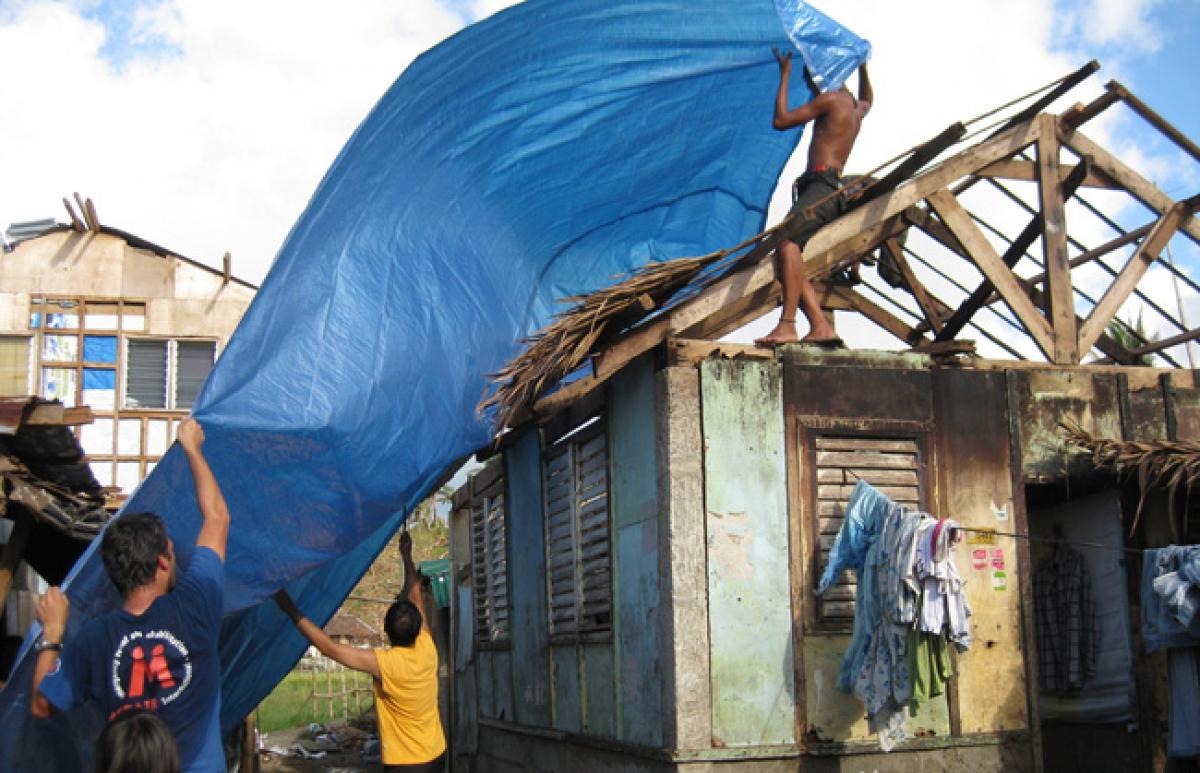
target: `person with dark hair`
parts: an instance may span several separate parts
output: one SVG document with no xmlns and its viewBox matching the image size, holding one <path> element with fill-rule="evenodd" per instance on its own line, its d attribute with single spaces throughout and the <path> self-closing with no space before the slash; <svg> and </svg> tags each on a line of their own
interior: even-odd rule
<svg viewBox="0 0 1200 773">
<path fill-rule="evenodd" d="M 38 601 L 37 616 L 42 625 L 30 709 L 40 719 L 91 700 L 97 702 L 109 722 L 136 710 L 156 713 L 173 732 L 184 771 L 209 773 L 226 769 L 219 731 L 220 671 L 218 640 L 221 621 L 225 557 L 230 515 L 219 485 L 201 450 L 205 437 L 200 424 L 190 417 L 179 425 L 177 440 L 189 463 L 201 518 L 200 530 L 185 573 L 177 580 L 175 546 L 161 518 L 151 513 L 126 513 L 111 521 L 102 534 L 100 550 L 105 571 L 122 597 L 121 607 L 91 620 L 64 642 L 70 608 L 66 595 L 54 586 Z"/>
<path fill-rule="evenodd" d="M 440 773 L 444 767 L 446 742 L 438 710 L 438 654 L 431 630 L 421 610 L 424 606 L 421 575 L 413 563 L 411 537 L 406 531 L 400 538 L 400 549 L 405 569 L 405 581 L 401 597 L 388 608 L 384 624 L 391 648 L 360 649 L 336 642 L 302 613 L 285 590 L 278 591 L 274 598 L 303 635 L 324 655 L 347 667 L 370 674 L 372 681 L 385 773 Z"/>
<path fill-rule="evenodd" d="M 793 203 L 776 252 L 782 287 L 782 311 L 776 327 L 767 335 L 756 340 L 756 345 L 767 347 L 797 342 L 828 346 L 841 346 L 842 342 L 832 325 L 824 316 L 812 285 L 804 270 L 802 248 L 823 225 L 839 217 L 843 211 L 841 175 L 874 97 L 865 62 L 859 67 L 857 99 L 846 87 L 821 93 L 803 105 L 789 110 L 788 101 L 792 54 L 774 50 L 781 75 L 775 101 L 773 125 L 777 131 L 786 131 L 809 122 L 813 123 L 807 171 L 793 183 Z M 809 324 L 809 331 L 801 340 L 795 325 L 798 307 Z M 810 76 L 809 82 L 814 91 L 818 91 Z"/>
<path fill-rule="evenodd" d="M 180 773 L 181 765 L 178 747 L 166 723 L 156 714 L 144 711 L 133 711 L 122 715 L 106 725 L 99 738 L 96 746 L 95 773 Z"/>
</svg>

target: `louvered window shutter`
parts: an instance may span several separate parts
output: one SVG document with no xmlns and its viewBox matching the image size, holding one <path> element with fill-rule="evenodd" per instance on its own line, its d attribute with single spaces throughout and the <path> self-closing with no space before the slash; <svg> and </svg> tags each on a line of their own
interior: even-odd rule
<svg viewBox="0 0 1200 773">
<path fill-rule="evenodd" d="M 833 543 L 842 525 L 850 496 L 859 479 L 871 484 L 890 497 L 895 503 L 919 510 L 921 500 L 918 449 L 916 440 L 855 437 L 825 437 L 816 438 L 817 501 L 816 505 L 819 559 L 819 576 L 827 564 Z M 818 616 L 824 622 L 852 624 L 855 610 L 856 584 L 849 571 L 819 599 Z"/>
<path fill-rule="evenodd" d="M 576 456 L 576 505 L 579 545 L 578 549 L 580 576 L 580 631 L 608 630 L 611 626 L 611 579 L 610 532 L 608 498 L 608 455 L 605 435 L 601 433 L 579 447 Z"/>
<path fill-rule="evenodd" d="M 129 339 L 127 350 L 124 407 L 129 408 L 165 409 L 167 393 L 167 352 L 168 342 L 164 340 Z"/>
<path fill-rule="evenodd" d="M 575 501 L 573 473 L 574 447 L 567 443 L 563 448 L 545 461 L 544 474 L 544 498 L 546 513 L 547 576 L 551 635 L 569 634 L 578 631 L 576 607 Z"/>
<path fill-rule="evenodd" d="M 205 380 L 213 368 L 216 345 L 213 341 L 177 341 L 176 360 L 175 410 L 190 410 Z"/>
</svg>

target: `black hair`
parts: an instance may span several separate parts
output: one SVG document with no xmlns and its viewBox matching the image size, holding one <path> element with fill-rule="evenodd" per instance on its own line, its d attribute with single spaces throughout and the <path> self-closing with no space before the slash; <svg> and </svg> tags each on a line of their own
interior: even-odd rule
<svg viewBox="0 0 1200 773">
<path fill-rule="evenodd" d="M 143 711 L 133 711 L 124 714 L 106 725 L 97 742 L 96 753 L 96 773 L 181 773 L 181 763 L 177 744 L 168 726 L 158 715 Z"/>
<path fill-rule="evenodd" d="M 101 557 L 107 574 L 123 597 L 133 590 L 149 583 L 154 579 L 159 557 L 168 554 L 168 538 L 165 525 L 160 516 L 147 512 L 125 514 L 113 521 L 103 533 L 101 545 Z"/>
<path fill-rule="evenodd" d="M 392 646 L 404 647 L 411 646 L 416 639 L 421 629 L 423 618 L 419 609 L 411 602 L 405 599 L 400 599 L 393 603 L 387 611 L 384 622 L 385 631 Z"/>
</svg>

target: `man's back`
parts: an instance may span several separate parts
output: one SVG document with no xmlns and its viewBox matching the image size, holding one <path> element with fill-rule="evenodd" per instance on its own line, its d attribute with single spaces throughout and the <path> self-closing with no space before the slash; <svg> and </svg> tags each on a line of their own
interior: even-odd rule
<svg viewBox="0 0 1200 773">
<path fill-rule="evenodd" d="M 446 750 L 446 742 L 438 711 L 438 655 L 435 643 L 427 628 L 423 628 L 411 646 L 375 650 L 381 678 L 373 681 L 382 751 L 382 760 L 385 765 L 402 765 L 423 763 L 436 758 Z"/>
<path fill-rule="evenodd" d="M 809 152 L 809 168 L 824 166 L 841 171 L 845 166 L 859 132 L 865 112 L 857 101 L 845 88 L 819 95 L 813 102 L 822 108 L 814 123 Z"/>
<path fill-rule="evenodd" d="M 144 710 L 157 713 L 170 728 L 178 744 L 185 771 L 216 771 L 225 769 L 219 731 L 219 698 L 220 668 L 217 648 L 221 610 L 222 562 L 211 549 L 197 548 L 191 566 L 174 590 L 157 598 L 140 616 L 118 608 L 89 622 L 63 650 L 59 670 L 45 677 L 40 689 L 58 710 L 66 710 L 86 700 L 95 700 L 109 722 L 130 711 Z"/>
</svg>

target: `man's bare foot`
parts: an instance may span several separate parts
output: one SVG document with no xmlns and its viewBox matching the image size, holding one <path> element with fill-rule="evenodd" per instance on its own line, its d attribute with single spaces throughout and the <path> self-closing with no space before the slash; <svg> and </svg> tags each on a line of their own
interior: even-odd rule
<svg viewBox="0 0 1200 773">
<path fill-rule="evenodd" d="M 844 346 L 843 341 L 832 327 L 825 326 L 811 331 L 799 341 L 800 343 L 827 346 Z"/>
<path fill-rule="evenodd" d="M 754 344 L 759 347 L 768 348 L 789 343 L 798 343 L 800 340 L 794 321 L 780 319 L 776 327 L 767 335 L 754 340 Z"/>
</svg>

